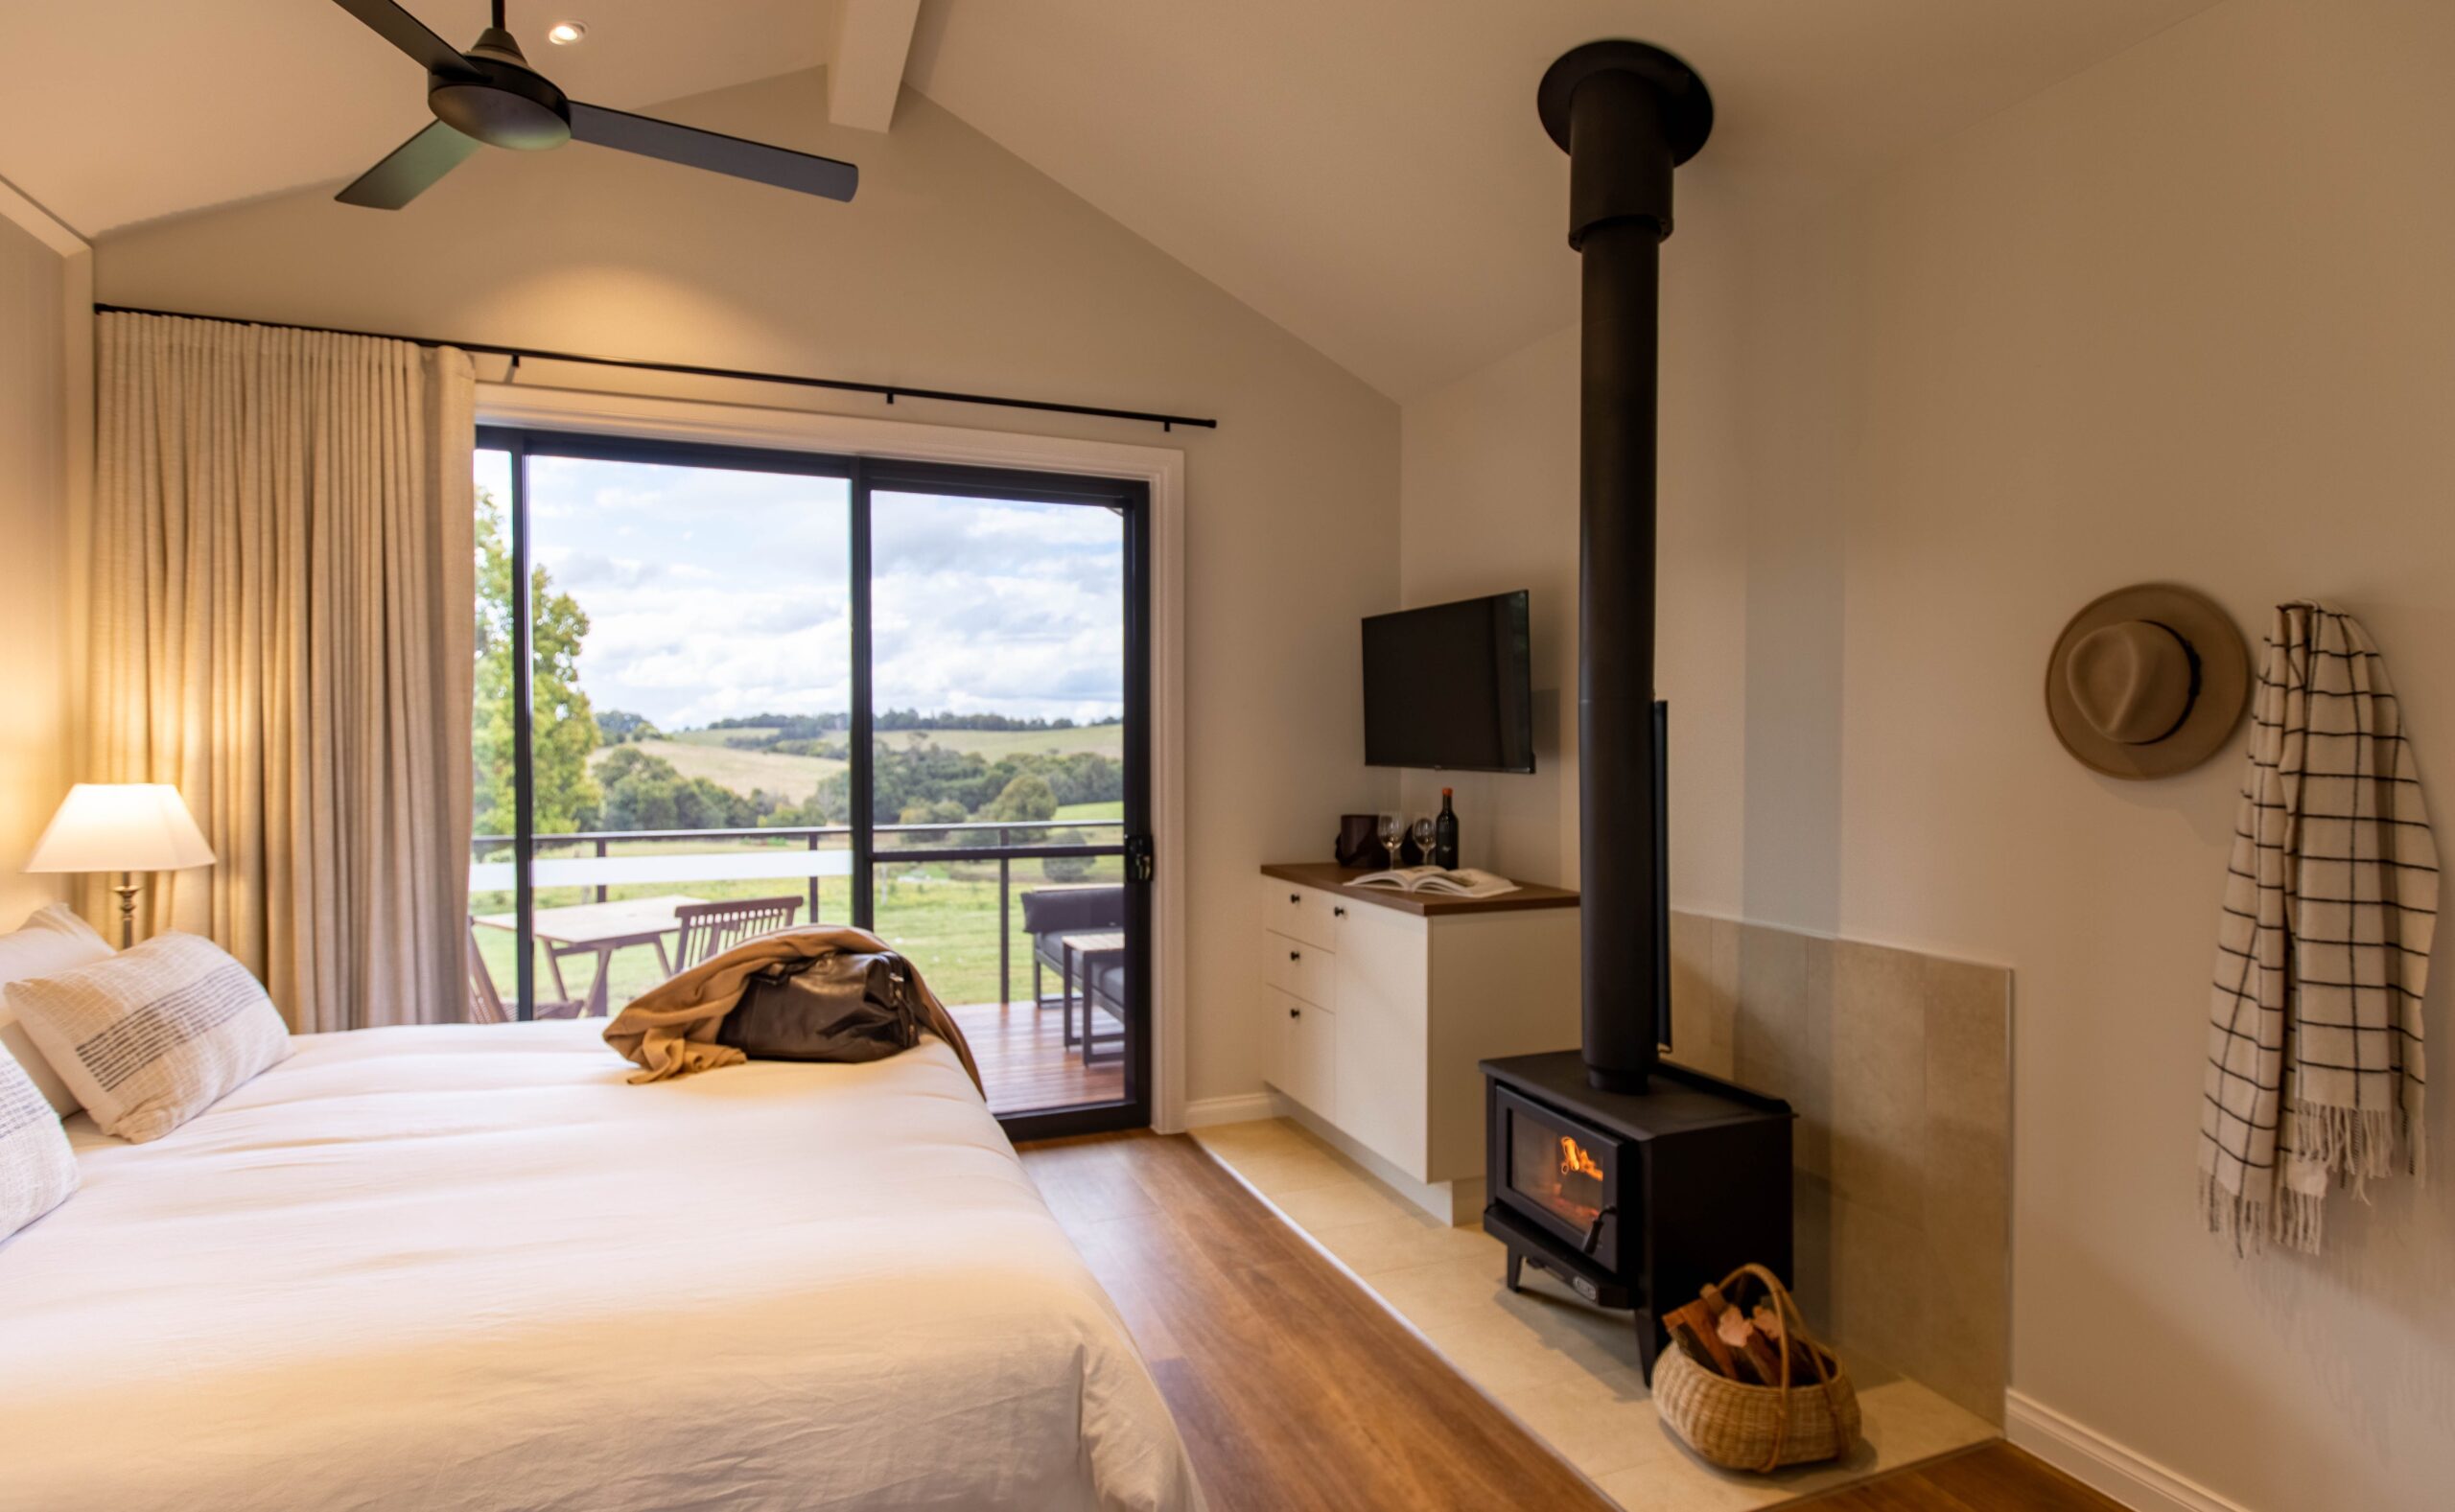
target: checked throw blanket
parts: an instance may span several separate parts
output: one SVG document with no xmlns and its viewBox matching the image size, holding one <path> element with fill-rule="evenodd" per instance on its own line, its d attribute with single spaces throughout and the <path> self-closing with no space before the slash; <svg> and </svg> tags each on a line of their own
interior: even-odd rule
<svg viewBox="0 0 2455 1512">
<path fill-rule="evenodd" d="M 2199 1154 L 2200 1192 L 2210 1230 L 2230 1234 L 2239 1249 L 2270 1240 L 2316 1253 L 2326 1188 L 2390 1175 L 2399 1134 L 2409 1170 L 2420 1175 L 2424 1078 L 2421 1008 L 2438 900 L 2437 855 L 2410 747 L 2380 654 L 2359 623 L 2312 602 L 2279 606 L 2261 661 L 2247 769 L 2221 915 Z"/>
</svg>

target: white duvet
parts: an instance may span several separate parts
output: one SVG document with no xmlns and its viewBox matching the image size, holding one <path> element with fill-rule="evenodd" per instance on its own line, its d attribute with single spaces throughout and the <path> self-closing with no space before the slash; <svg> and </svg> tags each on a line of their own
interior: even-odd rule
<svg viewBox="0 0 2455 1512">
<path fill-rule="evenodd" d="M 947 1048 L 935 1041 L 871 1066 L 753 1064 L 640 1087 L 587 1023 L 381 1030 L 298 1038 L 295 1055 L 158 1143 L 129 1147 L 71 1120 L 84 1185 L 63 1207 L 0 1247 L 0 1507 L 104 1512 L 414 1508 L 597 1512 L 674 1508 L 1196 1508 L 1201 1501 L 1172 1421 L 1112 1307 L 1060 1229 Z"/>
</svg>

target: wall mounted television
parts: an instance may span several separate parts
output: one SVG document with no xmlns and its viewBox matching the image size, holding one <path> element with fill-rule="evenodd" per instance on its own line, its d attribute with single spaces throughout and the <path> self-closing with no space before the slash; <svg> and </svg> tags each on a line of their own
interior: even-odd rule
<svg viewBox="0 0 2455 1512">
<path fill-rule="evenodd" d="M 1363 622 L 1366 759 L 1369 765 L 1531 774 L 1535 769 L 1531 704 L 1530 592 L 1522 591 L 1367 617 Z"/>
</svg>

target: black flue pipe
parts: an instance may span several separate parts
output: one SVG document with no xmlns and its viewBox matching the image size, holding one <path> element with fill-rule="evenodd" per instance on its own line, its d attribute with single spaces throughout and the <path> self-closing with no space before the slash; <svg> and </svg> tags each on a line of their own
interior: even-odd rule
<svg viewBox="0 0 2455 1512">
<path fill-rule="evenodd" d="M 1603 1091 L 1643 1092 L 1656 1064 L 1661 1028 L 1665 899 L 1655 865 L 1661 820 L 1655 808 L 1655 775 L 1661 756 L 1654 715 L 1659 252 L 1672 228 L 1672 171 L 1701 148 L 1713 125 L 1710 97 L 1695 71 L 1667 51 L 1637 41 L 1597 41 L 1570 51 L 1548 69 L 1537 93 L 1546 130 L 1571 155 L 1571 243 L 1582 263 L 1579 665 L 1579 738 L 1582 1049 L 1589 1083 Z"/>
</svg>

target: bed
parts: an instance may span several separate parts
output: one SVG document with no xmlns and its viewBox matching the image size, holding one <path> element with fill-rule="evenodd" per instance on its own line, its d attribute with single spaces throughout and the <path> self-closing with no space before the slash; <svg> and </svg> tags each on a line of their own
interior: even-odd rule
<svg viewBox="0 0 2455 1512">
<path fill-rule="evenodd" d="M 0 1250 L 0 1505 L 13 1509 L 491 1508 L 598 1512 L 656 1508 L 1195 1508 L 1201 1500 L 1176 1430 L 1117 1314 L 1048 1212 L 948 1049 L 936 1040 L 872 1065 L 760 1063 L 639 1087 L 587 1022 L 378 1030 L 297 1038 L 295 1054 L 156 1144 L 127 1146 L 72 1118 L 82 1190 Z"/>
</svg>

